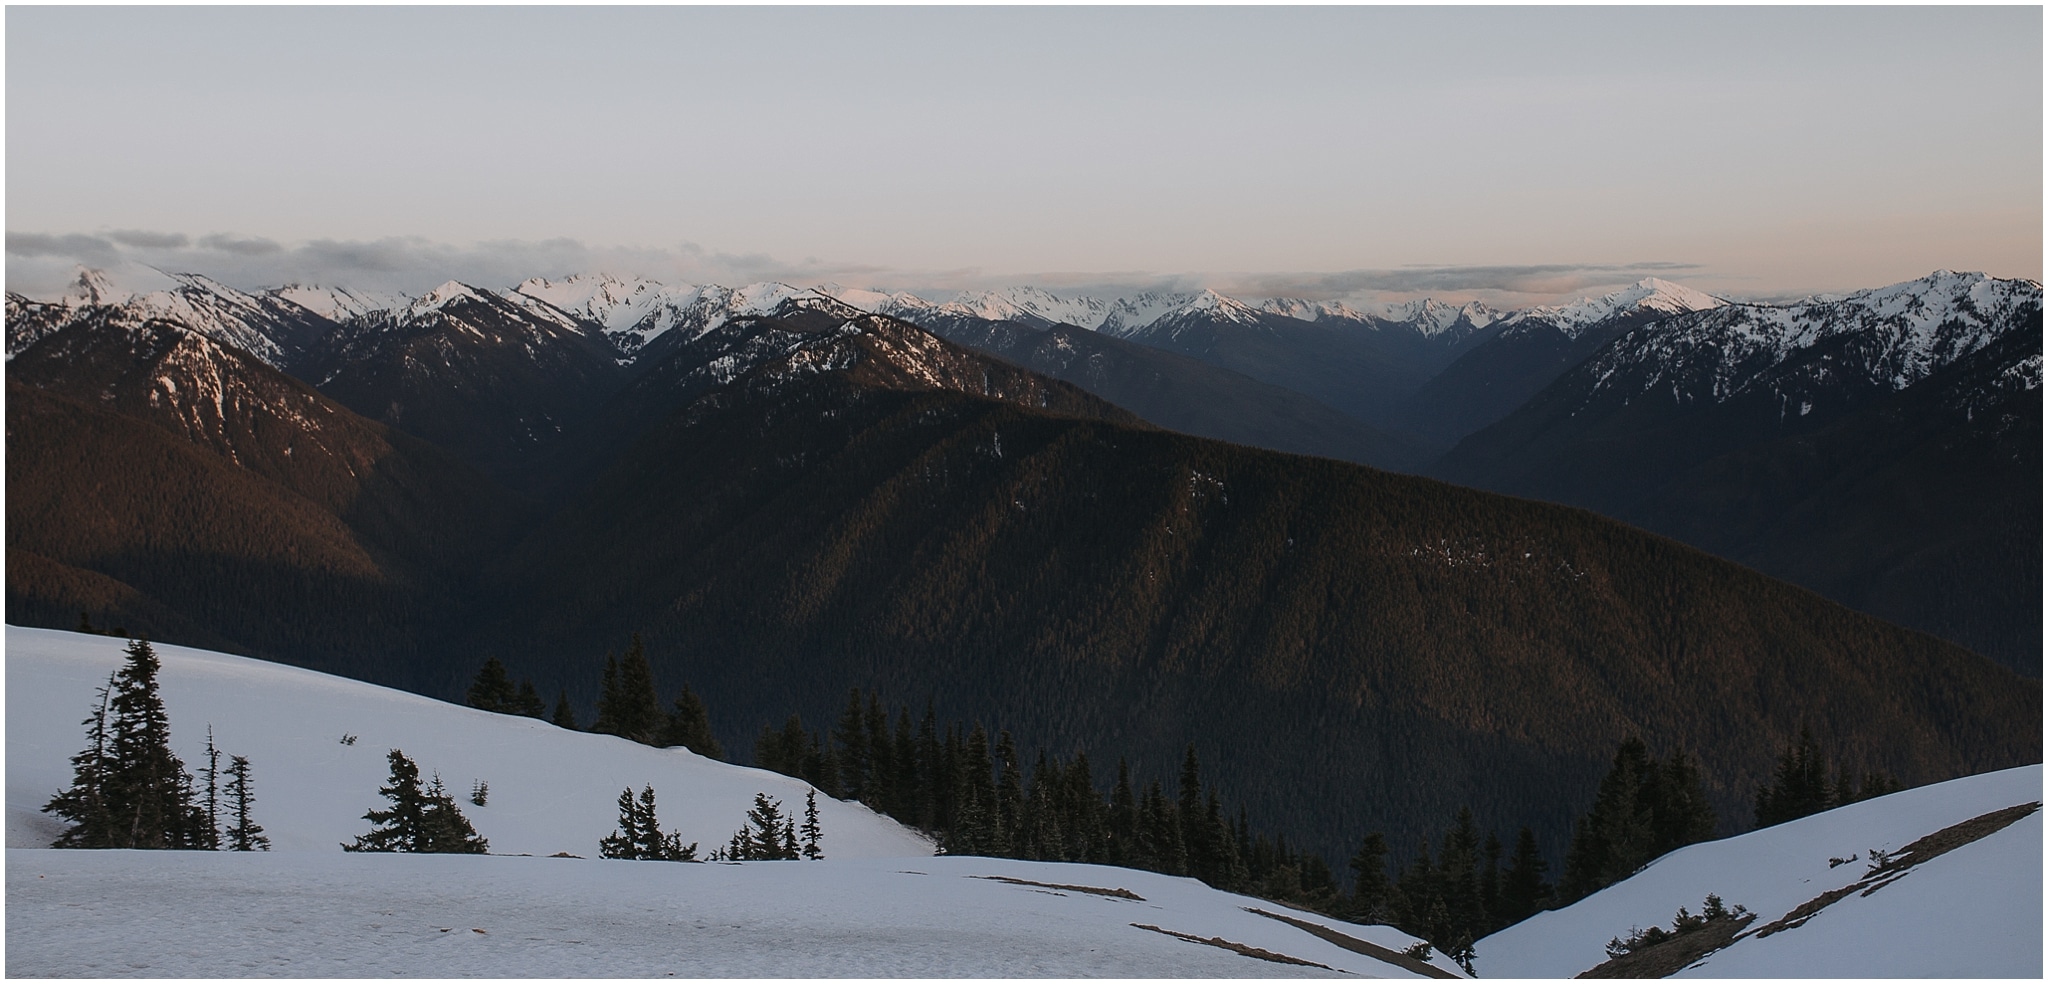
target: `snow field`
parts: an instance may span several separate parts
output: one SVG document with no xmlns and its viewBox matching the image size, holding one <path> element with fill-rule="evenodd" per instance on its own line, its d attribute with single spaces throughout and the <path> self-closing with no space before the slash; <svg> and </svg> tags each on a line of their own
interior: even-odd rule
<svg viewBox="0 0 2048 984">
<path fill-rule="evenodd" d="M 1606 961 L 1605 943 L 1638 927 L 1669 926 L 1680 905 L 1697 914 L 1707 893 L 1719 894 L 1728 906 L 1743 905 L 1758 915 L 1755 930 L 1825 892 L 1854 884 L 1868 873 L 1870 848 L 1894 852 L 1927 834 L 1999 809 L 2042 800 L 2042 766 L 2034 765 L 1911 789 L 1742 835 L 1682 848 L 1653 862 L 1634 876 L 1563 909 L 1542 913 L 1477 942 L 1476 969 L 1484 977 L 1570 977 Z M 1851 894 L 1802 926 L 1764 938 L 1746 937 L 1679 975 L 1715 977 L 1860 977 L 1939 976 L 2040 977 L 2042 968 L 2042 826 L 2039 812 L 1990 836 L 1929 860 L 1870 896 Z M 1831 867 L 1830 858 L 1857 858 Z"/>
<path fill-rule="evenodd" d="M 707 850 L 724 843 L 760 790 L 800 812 L 807 785 L 788 777 L 468 708 L 287 666 L 168 645 L 155 646 L 174 745 L 189 767 L 200 763 L 209 721 L 220 749 L 252 759 L 256 818 L 277 845 L 272 853 L 42 850 L 62 827 L 39 808 L 68 783 L 95 691 L 123 661 L 126 640 L 8 626 L 7 639 L 7 974 L 18 976 L 486 976 L 938 977 L 1413 976 L 1403 969 L 1244 910 L 1247 905 L 1285 913 L 1397 951 L 1417 941 L 1393 928 L 1356 926 L 1211 889 L 1191 879 L 1099 866 L 934 856 L 928 839 L 857 804 L 819 798 L 827 861 L 698 864 L 597 860 L 597 841 L 615 828 L 618 791 L 654 784 L 661 822 Z M 378 806 L 392 746 L 441 776 L 494 852 L 492 856 L 350 854 L 339 845 L 370 828 L 361 813 Z M 1331 968 L 1277 963 L 1136 928 L 1134 923 L 1257 947 Z M 467 802 L 471 781 L 490 782 L 487 807 Z M 1127 889 L 1141 901 L 1051 886 Z"/>
</svg>

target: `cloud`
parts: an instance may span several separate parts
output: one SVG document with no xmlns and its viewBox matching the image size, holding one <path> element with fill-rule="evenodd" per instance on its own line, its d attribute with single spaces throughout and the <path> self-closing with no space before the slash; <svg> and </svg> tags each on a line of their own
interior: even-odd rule
<svg viewBox="0 0 2048 984">
<path fill-rule="evenodd" d="M 1218 290 L 1264 297 L 1279 296 L 1331 301 L 1364 293 L 1412 295 L 1420 294 L 1556 296 L 1593 288 L 1626 284 L 1651 276 L 1678 276 L 1701 271 L 1699 264 L 1671 262 L 1643 262 L 1623 264 L 1563 264 L 1463 266 L 1421 266 L 1311 274 L 1266 274 L 1224 279 Z"/>
<path fill-rule="evenodd" d="M 188 236 L 181 233 L 167 233 L 143 230 L 115 230 L 106 234 L 108 239 L 125 246 L 144 248 L 178 248 L 186 246 L 190 241 Z"/>
<path fill-rule="evenodd" d="M 830 282 L 944 299 L 958 292 L 1028 284 L 1068 294 L 1114 297 L 1153 291 L 1191 291 L 1206 287 L 1248 299 L 1279 297 L 1342 301 L 1358 307 L 1428 295 L 1449 301 L 1476 299 L 1502 307 L 1567 300 L 1652 276 L 1698 275 L 1698 264 L 1666 263 L 1423 266 L 1308 273 L 1163 274 L 1143 271 L 995 273 L 972 267 L 916 271 L 809 256 L 793 260 L 757 252 L 724 252 L 688 240 L 664 247 L 598 247 L 575 239 L 499 240 L 457 245 L 411 236 L 364 240 L 319 239 L 289 244 L 261 237 L 132 230 L 105 230 L 95 233 L 7 232 L 8 288 L 32 296 L 55 296 L 70 283 L 79 264 L 148 281 L 155 271 L 202 273 L 235 287 L 257 289 L 292 283 L 318 283 L 419 294 L 452 279 L 487 287 L 505 287 L 535 276 L 555 278 L 588 271 L 642 277 L 670 284 L 742 284 L 772 280 L 807 286 Z"/>
</svg>

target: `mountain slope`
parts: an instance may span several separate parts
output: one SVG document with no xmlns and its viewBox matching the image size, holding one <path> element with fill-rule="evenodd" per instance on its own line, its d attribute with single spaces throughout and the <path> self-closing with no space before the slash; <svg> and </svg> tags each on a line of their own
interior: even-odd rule
<svg viewBox="0 0 2048 984">
<path fill-rule="evenodd" d="M 1434 466 L 1433 473 L 1460 483 L 1582 505 L 1687 541 L 1814 588 L 1853 606 L 1966 643 L 2028 673 L 2038 673 L 2040 654 L 2040 296 L 2038 284 L 1943 273 L 1890 288 L 1782 308 L 1739 304 L 1655 323 L 1620 338 L 1503 421 L 1467 439 Z"/>
<path fill-rule="evenodd" d="M 85 610 L 103 625 L 130 624 L 265 655 L 383 674 L 400 672 L 429 613 L 451 601 L 451 580 L 475 565 L 509 519 L 505 497 L 448 455 L 355 415 L 251 356 L 169 321 L 127 322 L 110 308 L 42 339 L 8 364 L 8 609 L 14 618 L 71 626 Z"/>
<path fill-rule="evenodd" d="M 666 689 L 686 681 L 721 711 L 722 738 L 736 748 L 795 709 L 812 721 L 831 721 L 851 685 L 909 705 L 933 696 L 944 715 L 1013 729 L 1022 743 L 1130 756 L 1142 775 L 1170 776 L 1191 739 L 1228 797 L 1248 804 L 1253 820 L 1337 856 L 1375 827 L 1406 843 L 1469 802 L 1485 824 L 1533 823 L 1558 843 L 1620 737 L 1632 733 L 1700 756 L 1723 816 L 1737 816 L 1782 746 L 1804 723 L 1833 736 L 1859 765 L 1925 781 L 2038 756 L 2038 695 L 1981 657 L 1855 614 L 1741 568 L 1575 510 L 1503 498 L 1330 461 L 1273 454 L 926 385 L 902 386 L 912 374 L 817 371 L 822 359 L 745 362 L 729 384 L 682 403 L 505 561 L 485 593 L 504 602 L 480 616 L 488 649 L 588 697 L 604 649 L 642 632 Z"/>
<path fill-rule="evenodd" d="M 1632 877 L 1561 910 L 1546 912 L 1477 942 L 1478 968 L 1486 977 L 1571 977 L 1606 961 L 1606 941 L 1652 925 L 1667 927 L 1681 905 L 1697 913 L 1709 892 L 1758 914 L 1743 938 L 1671 976 L 1795 978 L 1826 977 L 2040 977 L 2042 964 L 2041 816 L 2037 809 L 1976 841 L 1936 854 L 1946 844 L 1924 844 L 1917 859 L 1903 848 L 1949 829 L 1949 844 L 1973 818 L 2042 801 L 2042 769 L 2035 766 L 1969 777 L 1872 799 L 1737 837 L 1690 846 L 1654 861 Z M 1800 906 L 1836 895 L 1810 921 L 1765 935 L 1759 932 Z M 1896 877 L 1871 879 L 1872 848 L 1896 856 Z"/>
<path fill-rule="evenodd" d="M 1304 395 L 1187 357 L 1068 326 L 1033 328 L 1023 323 L 956 316 L 932 316 L 921 325 L 950 340 L 1079 386 L 1162 427 L 1185 433 L 1276 450 L 1336 458 L 1398 470 L 1414 470 L 1423 463 L 1423 452 Z"/>
<path fill-rule="evenodd" d="M 1725 303 L 1718 299 L 1654 277 L 1622 290 L 1572 304 L 1521 311 L 1495 322 L 1491 336 L 1458 356 L 1405 401 L 1399 418 L 1416 432 L 1446 448 L 1466 436 L 1508 415 L 1567 371 L 1631 329 L 1689 311 L 1710 310 Z"/>
<path fill-rule="evenodd" d="M 618 385 L 623 376 L 608 345 L 568 314 L 549 307 L 538 310 L 483 290 L 451 282 L 401 308 L 356 317 L 297 373 L 336 401 L 369 418 L 397 427 L 463 457 L 501 482 L 520 488 L 538 488 L 548 483 L 536 467 L 583 417 Z"/>
</svg>

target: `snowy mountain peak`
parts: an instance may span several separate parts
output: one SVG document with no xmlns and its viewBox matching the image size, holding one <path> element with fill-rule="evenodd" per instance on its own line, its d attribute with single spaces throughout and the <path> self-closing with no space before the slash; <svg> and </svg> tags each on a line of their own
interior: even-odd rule
<svg viewBox="0 0 2048 984">
<path fill-rule="evenodd" d="M 330 320 L 338 322 L 373 312 L 400 307 L 409 303 L 411 299 L 401 294 L 387 294 L 348 288 L 293 283 L 268 291 L 269 295 L 296 305 Z"/>
<path fill-rule="evenodd" d="M 79 266 L 75 280 L 60 298 L 59 303 L 69 307 L 80 307 L 113 304 L 127 300 L 133 293 L 116 288 L 104 271 Z"/>
<path fill-rule="evenodd" d="M 1724 307 L 1728 302 L 1682 285 L 1651 276 L 1615 292 L 1595 298 L 1584 298 L 1566 305 L 1538 307 L 1524 311 L 1507 320 L 1511 324 L 1526 321 L 1536 321 L 1551 325 L 1575 338 L 1586 328 L 1621 315 L 1642 312 L 1672 315 Z"/>
<path fill-rule="evenodd" d="M 625 330 L 643 318 L 656 296 L 669 289 L 657 282 L 640 278 L 622 278 L 602 273 L 585 273 L 557 280 L 535 277 L 522 282 L 511 290 L 510 294 L 536 299 L 564 312 L 605 326 L 606 330 Z"/>
</svg>

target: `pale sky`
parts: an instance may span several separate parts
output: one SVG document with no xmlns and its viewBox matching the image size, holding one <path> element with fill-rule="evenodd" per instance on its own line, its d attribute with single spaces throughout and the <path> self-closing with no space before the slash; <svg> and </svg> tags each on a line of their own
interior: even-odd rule
<svg viewBox="0 0 2048 984">
<path fill-rule="evenodd" d="M 6 10 L 8 286 L 42 290 L 75 266 L 145 262 L 255 287 L 299 279 L 420 291 L 454 275 L 492 285 L 598 267 L 672 282 L 829 281 L 926 292 L 1024 282 L 1079 289 L 1166 282 L 1255 296 L 1440 297 L 1526 303 L 1609 289 L 1651 273 L 1728 296 L 1769 298 L 1877 286 L 1945 268 L 2042 277 L 2042 9 L 1972 8 L 104 8 L 15 6 Z"/>
</svg>

